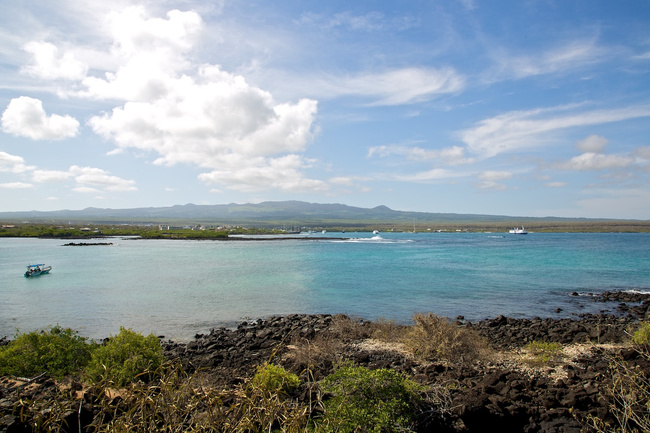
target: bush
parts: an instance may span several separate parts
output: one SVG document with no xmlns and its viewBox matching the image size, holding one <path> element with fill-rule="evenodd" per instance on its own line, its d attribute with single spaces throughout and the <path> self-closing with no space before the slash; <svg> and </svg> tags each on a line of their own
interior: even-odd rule
<svg viewBox="0 0 650 433">
<path fill-rule="evenodd" d="M 442 359 L 454 362 L 471 361 L 485 354 L 488 350 L 488 346 L 484 339 L 477 333 L 471 330 L 465 329 L 451 323 L 446 319 L 430 313 L 426 314 L 414 314 L 415 324 L 406 332 L 403 342 L 417 356 L 424 359 Z"/>
<path fill-rule="evenodd" d="M 632 336 L 631 340 L 633 345 L 637 346 L 646 350 L 650 348 L 650 322 L 641 322 L 639 329 L 636 330 Z"/>
<path fill-rule="evenodd" d="M 260 388 L 262 390 L 277 394 L 285 394 L 290 392 L 300 385 L 300 380 L 297 375 L 288 372 L 282 367 L 267 363 L 257 367 L 257 371 L 250 383 L 251 386 Z"/>
<path fill-rule="evenodd" d="M 320 385 L 321 390 L 333 396 L 324 401 L 324 414 L 322 419 L 318 420 L 316 431 L 334 432 L 371 432 L 394 431 L 410 431 L 416 421 L 416 407 L 420 400 L 419 394 L 420 388 L 416 383 L 390 369 L 371 370 L 349 364 L 344 364 L 338 368 L 336 372 L 325 378 Z"/>
<path fill-rule="evenodd" d="M 164 360 L 162 349 L 157 338 L 152 334 L 146 337 L 129 329 L 121 327 L 118 335 L 110 338 L 104 345 L 100 346 L 94 351 L 86 372 L 91 379 L 97 381 L 105 380 L 117 386 L 122 386 L 132 382 L 137 378 L 149 381 L 154 376 Z"/>
<path fill-rule="evenodd" d="M 85 338 L 78 336 L 76 332 L 69 328 L 63 329 L 57 325 L 48 330 L 36 331 L 25 334 L 18 334 L 10 344 L 0 348 L 0 375 L 33 376 L 43 373 L 47 373 L 55 377 L 60 378 L 68 374 L 79 371 L 90 361 L 93 345 L 87 343 Z"/>
</svg>

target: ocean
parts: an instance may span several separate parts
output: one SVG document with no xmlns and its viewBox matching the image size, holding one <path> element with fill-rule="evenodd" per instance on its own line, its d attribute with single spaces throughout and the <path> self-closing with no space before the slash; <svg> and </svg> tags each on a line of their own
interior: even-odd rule
<svg viewBox="0 0 650 433">
<path fill-rule="evenodd" d="M 515 317 L 573 317 L 580 313 L 596 313 L 605 307 L 586 296 L 570 296 L 574 291 L 582 295 L 612 290 L 636 290 L 650 293 L 650 234 L 619 234 L 531 233 L 524 235 L 493 233 L 319 233 L 308 240 L 202 241 L 117 238 L 77 241 L 73 242 L 113 242 L 112 246 L 63 246 L 67 240 L 0 237 L 0 338 L 58 325 L 75 329 L 83 336 L 99 339 L 118 333 L 120 326 L 177 340 L 188 340 L 215 327 L 231 327 L 244 320 L 295 313 L 340 313 L 371 320 L 382 318 L 408 324 L 415 312 L 429 312 L 452 318 L 461 315 L 471 321 L 503 315 Z M 54 266 L 50 274 L 32 278 L 22 276 L 28 263 L 43 263 Z"/>
</svg>

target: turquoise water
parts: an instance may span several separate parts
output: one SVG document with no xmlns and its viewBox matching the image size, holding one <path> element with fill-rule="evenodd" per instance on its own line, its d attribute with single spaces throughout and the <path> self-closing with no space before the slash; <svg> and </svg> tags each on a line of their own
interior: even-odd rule
<svg viewBox="0 0 650 433">
<path fill-rule="evenodd" d="M 517 317 L 565 317 L 581 312 L 596 312 L 604 306 L 585 297 L 570 297 L 571 292 L 598 292 L 608 290 L 650 290 L 650 234 L 530 234 L 522 236 L 482 233 L 382 233 L 378 236 L 368 233 L 326 234 L 333 237 L 348 236 L 350 240 L 329 239 L 323 240 L 199 241 L 112 239 L 113 246 L 77 247 L 61 246 L 67 241 L 7 238 L 0 239 L 0 335 L 14 336 L 16 329 L 25 332 L 57 324 L 78 330 L 82 335 L 99 339 L 118 332 L 120 326 L 181 340 L 219 326 L 230 326 L 242 320 L 289 313 L 344 313 L 369 319 L 386 318 L 408 323 L 414 312 L 431 312 L 451 318 L 461 314 L 472 321 L 501 314 Z M 35 278 L 23 278 L 25 265 L 34 261 L 54 266 L 51 274 Z"/>
</svg>

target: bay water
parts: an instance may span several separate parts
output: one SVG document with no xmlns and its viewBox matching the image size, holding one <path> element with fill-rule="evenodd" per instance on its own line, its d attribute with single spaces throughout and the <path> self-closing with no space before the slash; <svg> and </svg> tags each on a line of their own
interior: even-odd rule
<svg viewBox="0 0 650 433">
<path fill-rule="evenodd" d="M 59 325 L 77 330 L 81 335 L 99 339 L 118 333 L 120 326 L 184 341 L 218 326 L 234 326 L 243 320 L 295 313 L 341 313 L 372 320 L 383 318 L 407 324 L 415 312 L 429 312 L 452 318 L 461 315 L 472 321 L 502 315 L 517 317 L 573 317 L 577 314 L 598 312 L 605 307 L 586 296 L 570 296 L 574 291 L 581 294 L 615 290 L 650 292 L 650 234 L 608 234 L 530 233 L 526 236 L 495 233 L 318 233 L 319 239 L 275 239 L 222 241 L 152 240 L 121 238 L 74 241 L 79 242 L 113 242 L 111 246 L 62 246 L 69 241 L 52 239 L 0 238 L 0 337 Z M 39 263 L 54 266 L 50 274 L 32 278 L 23 277 L 26 264 Z"/>
</svg>

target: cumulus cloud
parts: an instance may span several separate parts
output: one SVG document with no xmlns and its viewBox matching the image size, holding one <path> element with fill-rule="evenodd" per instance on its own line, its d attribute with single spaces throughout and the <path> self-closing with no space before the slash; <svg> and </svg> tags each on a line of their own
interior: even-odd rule
<svg viewBox="0 0 650 433">
<path fill-rule="evenodd" d="M 24 50 L 28 52 L 32 55 L 32 63 L 21 68 L 22 73 L 39 78 L 53 80 L 59 79 L 70 80 L 82 80 L 86 75 L 88 66 L 75 58 L 75 55 L 71 52 L 60 54 L 58 48 L 54 45 L 50 43 L 42 41 L 33 41 L 28 43 L 24 46 Z"/>
<path fill-rule="evenodd" d="M 581 106 L 571 105 L 555 107 L 505 113 L 479 122 L 473 127 L 460 132 L 460 137 L 470 151 L 484 158 L 492 157 L 502 153 L 528 149 L 538 147 L 548 142 L 550 134 L 562 129 L 614 122 L 630 119 L 650 116 L 650 106 L 634 106 L 620 109 L 575 111 Z M 559 114 L 567 112 L 564 116 Z"/>
<path fill-rule="evenodd" d="M 0 151 L 0 172 L 21 173 L 35 169 L 34 167 L 25 165 L 24 160 L 22 157 L 14 155 L 4 152 Z"/>
<path fill-rule="evenodd" d="M 1 121 L 3 132 L 17 136 L 26 137 L 36 140 L 59 140 L 75 136 L 78 132 L 79 122 L 74 118 L 70 116 L 63 116 L 55 114 L 48 116 L 45 111 L 40 100 L 24 96 L 12 99 L 2 115 Z"/>
<path fill-rule="evenodd" d="M 589 136 L 584 139 L 577 142 L 576 146 L 581 152 L 601 153 L 604 149 L 608 142 L 608 140 L 604 137 L 593 134 Z"/>
<path fill-rule="evenodd" d="M 185 55 L 192 49 L 202 28 L 202 21 L 199 15 L 193 11 L 182 12 L 177 10 L 168 11 L 166 19 L 148 17 L 146 9 L 141 6 L 133 6 L 118 12 L 109 13 L 108 23 L 113 40 L 111 55 L 118 66 L 117 70 L 106 72 L 103 77 L 88 76 L 81 83 L 85 89 L 75 95 L 98 99 L 119 99 L 127 101 L 149 101 L 158 97 L 164 97 L 168 90 L 179 83 L 178 75 L 188 68 L 190 64 Z"/>
<path fill-rule="evenodd" d="M 126 102 L 106 114 L 91 117 L 88 122 L 94 132 L 115 143 L 117 151 L 136 149 L 156 154 L 155 164 L 170 166 L 181 163 L 194 165 L 211 170 L 198 177 L 204 182 L 221 184 L 236 190 L 251 190 L 275 188 L 294 191 L 321 190 L 325 188 L 324 182 L 306 178 L 303 172 L 313 163 L 300 156 L 312 140 L 317 103 L 310 99 L 302 99 L 295 103 L 276 103 L 270 93 L 247 83 L 243 77 L 225 71 L 217 65 L 192 66 L 188 55 L 202 29 L 202 19 L 194 12 L 170 11 L 166 19 L 148 18 L 144 8 L 134 7 L 111 16 L 114 40 L 113 53 L 121 62 L 117 70 L 103 78 L 91 77 L 84 80 L 84 96 L 95 98 L 120 98 Z"/>
</svg>

